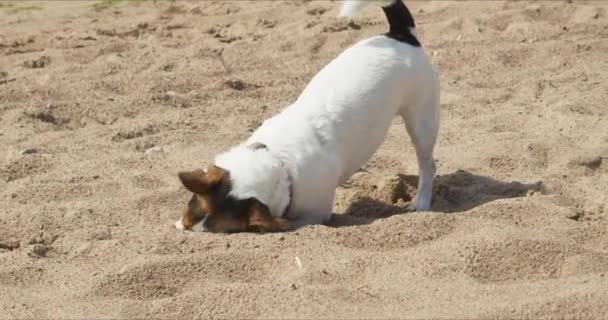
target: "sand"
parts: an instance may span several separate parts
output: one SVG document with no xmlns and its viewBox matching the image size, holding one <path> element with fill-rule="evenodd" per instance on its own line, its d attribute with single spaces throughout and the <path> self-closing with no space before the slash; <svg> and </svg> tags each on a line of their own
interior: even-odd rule
<svg viewBox="0 0 608 320">
<path fill-rule="evenodd" d="M 314 74 L 345 48 L 366 37 L 387 30 L 382 11 L 371 7 L 351 22 L 335 18 L 338 1 L 122 2 L 95 11 L 94 2 L 16 2 L 0 4 L 0 319 L 13 318 L 606 318 L 608 311 L 608 57 L 608 2 L 522 1 L 410 2 L 421 38 L 440 75 L 442 84 L 442 125 L 436 153 L 438 167 L 433 212 L 405 213 L 407 202 L 415 192 L 418 164 L 402 123 L 396 118 L 384 144 L 368 164 L 338 191 L 334 217 L 328 226 L 309 226 L 293 232 L 266 235 L 181 233 L 172 226 L 189 198 L 175 173 L 207 164 L 214 155 L 245 139 L 259 124 L 295 99 Z"/>
</svg>

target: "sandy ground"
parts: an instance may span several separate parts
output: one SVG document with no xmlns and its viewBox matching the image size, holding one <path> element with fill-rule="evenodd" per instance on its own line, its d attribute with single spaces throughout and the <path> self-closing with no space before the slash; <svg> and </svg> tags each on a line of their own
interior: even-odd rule
<svg viewBox="0 0 608 320">
<path fill-rule="evenodd" d="M 16 2 L 0 4 L 0 318 L 491 318 L 605 318 L 608 313 L 608 55 L 608 2 L 523 1 L 411 2 L 421 38 L 442 78 L 442 127 L 437 151 L 438 171 L 433 212 L 405 213 L 406 200 L 415 192 L 417 170 L 414 153 L 401 121 L 396 119 L 383 146 L 364 169 L 339 190 L 331 225 L 304 228 L 291 233 L 259 235 L 247 234 L 227 235 L 182 233 L 172 227 L 189 195 L 180 185 L 175 172 L 202 166 L 217 153 L 244 139 L 257 125 L 295 99 L 312 76 L 338 53 L 360 39 L 386 31 L 382 10 L 371 7 L 351 23 L 335 18 L 339 3 L 326 1 L 226 2 L 123 2 L 97 12 L 90 2 Z"/>
</svg>

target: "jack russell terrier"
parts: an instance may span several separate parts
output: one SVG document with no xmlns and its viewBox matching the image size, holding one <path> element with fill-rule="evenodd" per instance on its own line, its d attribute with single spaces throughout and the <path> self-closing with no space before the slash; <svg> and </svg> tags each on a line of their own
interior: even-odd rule
<svg viewBox="0 0 608 320">
<path fill-rule="evenodd" d="M 280 232 L 310 224 L 324 224 L 331 218 L 335 190 L 365 164 L 381 145 L 395 115 L 401 116 L 416 152 L 420 176 L 417 194 L 408 209 L 412 211 L 427 211 L 431 208 L 432 188 L 436 170 L 433 154 L 439 127 L 440 113 L 440 87 L 438 78 L 416 35 L 413 17 L 401 0 L 383 0 L 381 4 L 390 28 L 387 33 L 363 40 L 346 50 L 322 69 L 310 82 L 295 102 L 278 114 L 267 120 L 243 143 L 217 156 L 213 164 L 206 168 L 177 174 L 183 186 L 193 194 L 176 227 L 183 230 L 230 233 L 237 232 Z M 340 16 L 351 16 L 373 0 L 345 0 L 342 5 Z"/>
</svg>

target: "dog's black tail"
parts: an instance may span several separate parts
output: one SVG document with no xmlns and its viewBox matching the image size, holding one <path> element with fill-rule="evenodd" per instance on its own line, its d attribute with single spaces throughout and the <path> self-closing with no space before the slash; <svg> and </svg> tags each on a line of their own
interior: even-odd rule
<svg viewBox="0 0 608 320">
<path fill-rule="evenodd" d="M 390 29 L 386 36 L 402 42 L 404 42 L 416 47 L 420 47 L 421 44 L 413 33 L 413 29 L 416 27 L 414 19 L 411 13 L 405 4 L 400 0 L 384 0 L 380 1 L 360 0 L 343 0 L 342 8 L 341 8 L 339 16 L 353 16 L 366 5 L 376 2 L 381 4 L 388 21 Z"/>
</svg>

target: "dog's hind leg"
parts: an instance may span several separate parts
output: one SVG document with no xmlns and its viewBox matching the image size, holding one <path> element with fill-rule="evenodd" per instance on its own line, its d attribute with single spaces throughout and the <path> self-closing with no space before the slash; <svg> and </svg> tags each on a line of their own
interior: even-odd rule
<svg viewBox="0 0 608 320">
<path fill-rule="evenodd" d="M 439 99 L 437 97 L 432 99 L 425 105 L 419 107 L 418 109 L 412 108 L 402 114 L 406 127 L 408 133 L 415 149 L 418 163 L 419 173 L 419 180 L 417 193 L 408 210 L 415 211 L 429 211 L 431 207 L 433 187 L 433 183 L 436 172 L 436 167 L 433 154 L 439 128 Z"/>
</svg>

